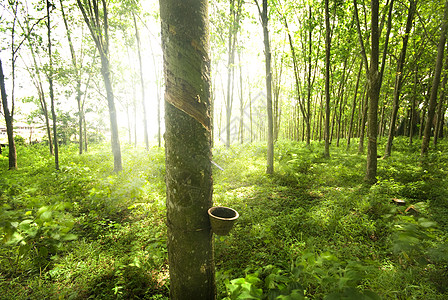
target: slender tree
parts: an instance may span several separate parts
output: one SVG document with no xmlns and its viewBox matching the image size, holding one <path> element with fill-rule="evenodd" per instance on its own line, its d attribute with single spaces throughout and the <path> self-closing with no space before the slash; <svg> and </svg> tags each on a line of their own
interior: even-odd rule
<svg viewBox="0 0 448 300">
<path fill-rule="evenodd" d="M 379 8 L 379 0 L 371 0 L 371 47 L 370 68 L 370 72 L 368 73 L 369 87 L 368 125 L 368 141 L 367 166 L 365 180 L 366 182 L 371 184 L 376 182 L 377 166 L 377 156 L 378 112 L 378 104 L 381 85 L 380 86 L 379 65 L 379 30 L 378 26 Z"/>
<path fill-rule="evenodd" d="M 230 148 L 231 115 L 233 104 L 234 73 L 235 56 L 235 52 L 237 43 L 237 35 L 239 30 L 240 24 L 241 13 L 243 1 L 241 0 L 231 0 L 229 8 L 230 17 L 231 17 L 228 36 L 228 51 L 227 74 L 227 81 L 226 104 L 226 146 Z"/>
<path fill-rule="evenodd" d="M 168 254 L 170 278 L 170 299 L 216 299 L 212 235 L 207 211 L 212 205 L 211 140 L 210 103 L 210 76 L 208 0 L 160 0 L 160 14 L 162 26 L 162 45 L 164 57 L 165 92 L 165 135 L 168 247 Z"/>
<path fill-rule="evenodd" d="M 51 20 L 50 15 L 53 8 L 53 4 L 48 0 L 46 1 L 47 19 L 47 29 L 48 45 L 49 67 L 48 74 L 47 74 L 49 85 L 49 89 L 51 108 L 52 119 L 53 123 L 52 126 L 53 130 L 54 152 L 55 169 L 59 171 L 59 152 L 57 132 L 57 119 L 55 111 L 54 99 L 54 95 L 53 76 L 54 76 L 53 67 L 52 44 L 51 37 Z"/>
<path fill-rule="evenodd" d="M 325 34 L 326 32 L 325 39 L 325 104 L 326 102 L 325 111 L 325 154 L 324 152 L 325 157 L 330 157 L 330 150 L 329 152 L 330 144 L 330 64 L 331 42 L 331 35 L 329 11 L 329 0 L 325 0 Z"/>
<path fill-rule="evenodd" d="M 68 24 L 68 19 L 65 13 L 63 2 L 63 0 L 60 0 L 61 11 L 65 28 L 66 30 L 66 35 L 68 42 L 70 50 L 72 64 L 74 69 L 74 73 L 76 85 L 75 84 L 77 106 L 78 108 L 78 126 L 79 134 L 78 132 L 79 138 L 79 154 L 83 154 L 83 128 L 84 110 L 84 106 L 82 101 L 81 78 L 81 65 L 78 69 L 78 64 L 71 36 L 71 31 Z"/>
<path fill-rule="evenodd" d="M 268 14 L 268 5 L 267 0 L 263 0 L 261 8 L 257 0 L 254 0 L 257 6 L 261 20 L 263 30 L 264 44 L 265 59 L 266 79 L 266 93 L 268 126 L 267 143 L 267 165 L 266 174 L 274 174 L 274 164 L 273 157 L 274 151 L 273 128 L 273 121 L 272 98 L 272 83 L 271 60 L 271 55 L 269 35 L 268 24 L 269 19 Z"/>
<path fill-rule="evenodd" d="M 395 78 L 395 82 L 393 98 L 393 105 L 391 118 L 389 130 L 388 140 L 386 146 L 384 157 L 386 158 L 390 156 L 392 148 L 392 144 L 394 137 L 396 128 L 396 122 L 399 105 L 399 101 L 401 93 L 401 87 L 402 89 L 404 67 L 406 58 L 407 47 L 410 33 L 412 26 L 414 15 L 417 3 L 413 0 L 409 0 L 409 6 L 407 19 L 405 33 L 403 37 L 403 43 L 398 62 L 397 63 L 397 69 Z"/>
<path fill-rule="evenodd" d="M 1 58 L 0 61 L 0 86 L 3 110 L 4 115 L 5 119 L 8 139 L 9 155 L 8 153 L 9 165 L 9 169 L 12 170 L 17 169 L 17 157 L 13 131 L 13 118 L 8 106 L 8 104 L 5 83 L 5 78 L 2 65 Z"/>
<path fill-rule="evenodd" d="M 109 46 L 109 33 L 108 14 L 106 0 L 77 0 L 78 6 L 88 27 L 97 49 L 100 55 L 101 63 L 101 70 L 107 95 L 111 132 L 111 146 L 114 158 L 114 171 L 118 172 L 122 170 L 122 163 L 117 120 L 117 114 L 115 106 L 114 95 L 110 75 Z"/>
<path fill-rule="evenodd" d="M 353 130 L 354 117 L 356 108 L 357 102 L 358 91 L 361 74 L 363 67 L 363 60 L 361 60 L 361 61 L 357 77 L 357 79 L 354 94 L 353 104 L 352 105 L 351 116 L 350 121 L 348 134 L 347 139 L 347 152 L 350 148 L 350 142 Z"/>
<path fill-rule="evenodd" d="M 434 131 L 434 136 L 433 145 L 437 147 L 437 142 L 440 136 L 444 137 L 443 136 L 444 113 L 445 109 L 445 103 L 447 96 L 447 89 L 446 91 L 448 80 L 448 55 L 444 55 L 446 56 L 444 70 L 445 68 L 444 76 L 442 82 L 441 89 L 441 93 L 440 100 L 437 106 L 437 112 L 436 117 L 437 115 L 436 125 Z"/>
<path fill-rule="evenodd" d="M 140 37 L 136 20 L 135 14 L 133 12 L 133 17 L 135 30 L 135 34 L 137 43 L 137 47 L 139 62 L 140 86 L 141 84 L 141 95 L 142 99 L 141 100 L 143 112 L 143 120 L 144 134 L 144 138 L 145 146 L 146 150 L 149 150 L 148 130 L 147 117 L 146 109 L 145 94 L 145 90 L 143 74 L 143 67 L 142 62 L 140 41 Z"/>
<path fill-rule="evenodd" d="M 431 132 L 433 125 L 434 116 L 437 103 L 437 97 L 443 63 L 443 59 L 446 41 L 446 37 L 448 29 L 448 1 L 445 1 L 445 7 L 442 22 L 439 41 L 438 46 L 437 56 L 434 69 L 434 74 L 429 101 L 428 110 L 428 114 L 425 126 L 421 149 L 421 157 L 425 156 L 428 150 L 429 146 Z"/>
</svg>

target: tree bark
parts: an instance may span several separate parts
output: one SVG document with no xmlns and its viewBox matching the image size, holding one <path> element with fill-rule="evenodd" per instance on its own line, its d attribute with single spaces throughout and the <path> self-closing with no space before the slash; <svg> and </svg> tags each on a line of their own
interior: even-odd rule
<svg viewBox="0 0 448 300">
<path fill-rule="evenodd" d="M 17 169 L 17 157 L 13 129 L 13 118 L 9 110 L 6 91 L 5 82 L 5 77 L 3 71 L 1 59 L 0 60 L 0 84 L 2 103 L 7 132 L 9 153 L 8 155 L 9 165 L 9 170 Z"/>
<path fill-rule="evenodd" d="M 442 21 L 441 31 L 440 36 L 438 47 L 437 57 L 434 70 L 434 74 L 428 108 L 428 114 L 423 137 L 421 149 L 421 157 L 424 157 L 426 155 L 429 148 L 430 137 L 435 113 L 435 109 L 437 104 L 437 97 L 443 63 L 443 59 L 445 46 L 446 42 L 446 36 L 448 29 L 448 0 L 445 3 L 444 15 Z"/>
<path fill-rule="evenodd" d="M 209 57 L 208 0 L 159 0 L 162 26 L 162 45 L 164 56 L 165 92 L 165 135 L 168 247 L 170 282 L 170 299 L 215 299 L 216 295 L 212 234 L 207 212 L 212 205 L 211 135 L 210 112 L 210 61 Z"/>
<path fill-rule="evenodd" d="M 369 79 L 370 86 L 369 93 L 368 127 L 368 141 L 367 164 L 365 180 L 367 183 L 372 184 L 376 182 L 377 166 L 377 155 L 378 111 L 378 107 L 380 88 L 381 88 L 378 68 L 379 66 L 379 33 L 378 26 L 379 4 L 379 0 L 371 0 L 371 51 Z"/>
</svg>

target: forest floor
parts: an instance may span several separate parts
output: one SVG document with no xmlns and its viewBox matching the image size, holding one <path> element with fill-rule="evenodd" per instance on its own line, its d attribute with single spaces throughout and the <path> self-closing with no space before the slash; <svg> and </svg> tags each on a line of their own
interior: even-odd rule
<svg viewBox="0 0 448 300">
<path fill-rule="evenodd" d="M 345 146 L 332 146 L 330 159 L 323 157 L 323 144 L 315 142 L 309 147 L 301 143 L 278 141 L 275 148 L 275 175 L 265 175 L 265 144 L 234 145 L 229 149 L 219 146 L 214 149 L 214 161 L 225 170 L 214 169 L 214 204 L 232 207 L 239 212 L 240 217 L 229 236 L 215 236 L 215 256 L 218 299 L 448 299 L 448 141 L 442 140 L 422 163 L 419 154 L 419 140 L 410 146 L 406 138 L 396 138 L 391 158 L 378 160 L 378 182 L 372 186 L 364 185 L 365 155 L 357 155 L 357 145 L 353 143 L 349 152 Z M 88 153 L 77 155 L 76 145 L 61 147 L 61 171 L 55 171 L 53 161 L 45 146 L 18 146 L 19 171 L 7 171 L 8 162 L 5 153 L 0 158 L 0 299 L 168 299 L 169 289 L 166 243 L 165 211 L 164 150 L 154 147 L 147 151 L 126 146 L 122 148 L 124 171 L 118 174 L 111 173 L 113 162 L 108 145 L 92 146 Z M 380 141 L 379 154 L 384 149 Z"/>
</svg>

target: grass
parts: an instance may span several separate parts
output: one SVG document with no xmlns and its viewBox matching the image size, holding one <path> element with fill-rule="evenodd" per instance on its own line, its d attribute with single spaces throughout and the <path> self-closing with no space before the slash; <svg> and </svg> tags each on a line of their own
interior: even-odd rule
<svg viewBox="0 0 448 300">
<path fill-rule="evenodd" d="M 311 148 L 297 142 L 281 141 L 276 143 L 275 175 L 265 176 L 265 144 L 235 145 L 229 149 L 217 146 L 214 150 L 214 161 L 225 170 L 214 169 L 214 204 L 233 207 L 241 214 L 229 237 L 215 237 L 215 256 L 219 299 L 339 299 L 346 297 L 357 299 L 446 299 L 448 295 L 448 250 L 447 244 L 448 218 L 448 143 L 442 140 L 437 150 L 432 150 L 424 162 L 419 162 L 418 147 L 409 147 L 405 139 L 396 138 L 391 158 L 378 160 L 378 183 L 370 187 L 364 184 L 365 156 L 356 154 L 356 149 L 332 148 L 330 160 L 323 157 L 323 145 L 313 143 Z M 63 147 L 61 157 L 61 172 L 54 172 L 52 159 L 44 146 L 19 147 L 20 170 L 7 172 L 7 157 L 1 156 L 0 231 L 3 241 L 0 245 L 0 299 L 168 299 L 169 289 L 165 226 L 164 149 L 152 148 L 148 151 L 123 146 L 124 171 L 117 175 L 111 172 L 113 162 L 107 145 L 97 145 L 81 156 L 76 154 L 76 147 Z M 393 198 L 405 200 L 407 205 L 397 207 Z M 417 213 L 413 214 L 404 211 L 412 205 Z"/>
</svg>

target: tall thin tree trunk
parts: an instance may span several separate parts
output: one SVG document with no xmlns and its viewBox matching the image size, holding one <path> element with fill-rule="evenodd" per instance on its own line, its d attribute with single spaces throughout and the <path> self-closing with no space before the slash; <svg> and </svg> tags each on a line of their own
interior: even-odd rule
<svg viewBox="0 0 448 300">
<path fill-rule="evenodd" d="M 272 83 L 271 60 L 271 55 L 269 35 L 268 24 L 269 17 L 268 16 L 268 5 L 267 0 L 262 0 L 262 7 L 261 9 L 258 0 L 254 0 L 257 6 L 261 20 L 262 24 L 264 41 L 265 57 L 266 79 L 266 96 L 268 125 L 267 136 L 267 163 L 266 174 L 274 174 L 274 165 L 273 156 L 274 152 L 273 129 L 273 122 L 272 99 Z"/>
<path fill-rule="evenodd" d="M 309 30 L 308 34 L 309 36 L 309 45 L 308 62 L 307 93 L 307 104 L 306 111 L 307 109 L 306 128 L 306 143 L 309 147 L 310 144 L 311 136 L 311 107 L 310 109 L 311 103 L 311 91 L 312 87 L 311 80 L 312 69 L 311 71 L 312 41 L 312 30 L 313 28 L 311 23 L 312 17 L 312 9 L 310 4 L 309 6 L 309 17 L 308 22 L 311 24 L 308 24 Z"/>
<path fill-rule="evenodd" d="M 6 126 L 7 131 L 8 143 L 9 152 L 8 156 L 9 164 L 9 170 L 17 169 L 17 157 L 13 129 L 13 118 L 10 112 L 8 105 L 6 90 L 5 83 L 5 77 L 3 71 L 2 63 L 0 58 L 0 86 L 2 102 L 3 109 Z"/>
<path fill-rule="evenodd" d="M 368 112 L 369 98 L 366 91 L 368 88 L 367 86 L 364 90 L 362 102 L 363 103 L 362 110 L 361 122 L 359 130 L 359 137 L 358 154 L 363 154 L 364 152 L 364 147 L 365 131 L 367 116 Z"/>
<path fill-rule="evenodd" d="M 436 126 L 434 132 L 434 136 L 433 145 L 436 146 L 438 141 L 439 137 L 443 136 L 443 133 L 444 109 L 443 109 L 447 94 L 446 90 L 446 86 L 448 81 L 448 55 L 446 55 L 445 65 L 445 69 L 446 71 L 443 78 L 442 82 L 440 100 L 437 107 L 437 115 Z"/>
<path fill-rule="evenodd" d="M 107 98 L 109 113 L 111 136 L 111 146 L 114 159 L 114 172 L 118 172 L 122 171 L 122 163 L 117 118 L 113 90 L 110 77 L 109 52 L 109 38 L 108 17 L 106 0 L 94 0 L 83 4 L 81 0 L 77 0 L 77 4 L 81 11 L 84 19 L 88 27 L 97 49 L 99 51 L 101 62 L 101 71 L 107 95 Z M 102 11 L 100 16 L 100 1 L 101 1 Z M 93 2 L 93 9 L 91 6 Z"/>
<path fill-rule="evenodd" d="M 381 88 L 378 68 L 379 62 L 379 35 L 378 24 L 379 4 L 379 0 L 371 0 L 371 50 L 369 80 L 370 84 L 369 95 L 368 126 L 368 141 L 367 164 L 365 180 L 367 183 L 372 184 L 376 182 L 377 166 L 377 149 L 378 119 L 378 107 L 380 88 Z"/>
<path fill-rule="evenodd" d="M 396 128 L 396 122 L 399 106 L 399 102 L 400 98 L 403 79 L 403 74 L 406 57 L 407 48 L 409 36 L 412 26 L 415 11 L 417 3 L 413 0 L 409 0 L 409 7 L 406 25 L 405 34 L 403 38 L 403 45 L 401 50 L 399 59 L 397 65 L 393 98 L 393 105 L 390 125 L 389 130 L 388 140 L 386 146 L 384 157 L 385 159 L 391 155 L 392 145 L 395 133 Z"/>
<path fill-rule="evenodd" d="M 325 65 L 325 92 L 326 106 L 325 110 L 326 114 L 325 121 L 325 154 L 324 152 L 325 157 L 330 157 L 329 144 L 330 146 L 330 62 L 331 40 L 330 32 L 329 9 L 329 0 L 325 0 L 325 28 L 326 32 L 325 45 L 326 52 Z"/>
<path fill-rule="evenodd" d="M 53 68 L 52 61 L 53 63 L 52 51 L 51 44 L 52 46 L 51 37 L 51 33 L 50 10 L 50 4 L 49 0 L 46 1 L 47 17 L 47 30 L 48 44 L 49 66 L 48 77 L 51 108 L 53 127 L 54 154 L 55 164 L 55 169 L 59 171 L 59 158 L 57 130 L 57 120 L 55 110 L 54 100 L 53 79 Z"/>
<path fill-rule="evenodd" d="M 137 43 L 137 47 L 139 62 L 140 86 L 141 84 L 141 100 L 142 106 L 144 134 L 144 138 L 145 146 L 146 150 L 149 150 L 148 130 L 147 117 L 146 107 L 145 96 L 145 88 L 143 74 L 143 70 L 141 54 L 140 43 L 140 37 L 137 25 L 136 19 L 134 13 L 133 16 L 135 30 L 135 34 Z"/>
<path fill-rule="evenodd" d="M 61 11 L 68 41 L 72 60 L 72 64 L 75 70 L 76 90 L 76 98 L 78 110 L 78 125 L 79 129 L 78 133 L 79 137 L 79 154 L 81 155 L 83 151 L 83 127 L 84 109 L 81 100 L 82 95 L 81 86 L 81 70 L 78 70 L 75 52 L 74 49 L 71 37 L 71 32 L 68 25 L 68 21 L 65 12 L 63 2 L 64 1 L 60 0 Z"/>
<path fill-rule="evenodd" d="M 228 44 L 228 63 L 227 67 L 228 71 L 227 78 L 227 84 L 226 107 L 226 146 L 230 148 L 230 144 L 231 120 L 231 116 L 233 104 L 234 75 L 235 50 L 236 48 L 237 35 L 239 28 L 240 15 L 241 11 L 242 4 L 242 0 L 237 0 L 237 5 L 235 8 L 235 0 L 230 0 L 230 15 L 232 19 L 231 24 L 229 29 Z"/>
<path fill-rule="evenodd" d="M 49 145 L 49 151 L 52 156 L 54 153 L 53 146 L 53 142 L 49 117 L 47 102 L 45 98 L 45 94 L 43 89 L 41 76 L 38 64 L 37 63 L 36 55 L 34 46 L 29 42 L 28 44 L 33 60 L 35 70 L 29 70 L 32 80 L 37 90 L 40 105 L 44 116 L 46 129 Z"/>
<path fill-rule="evenodd" d="M 435 64 L 433 81 L 431 91 L 428 108 L 428 115 L 425 127 L 424 132 L 421 149 L 421 157 L 424 157 L 427 153 L 429 146 L 430 139 L 437 102 L 437 97 L 443 63 L 443 59 L 446 41 L 446 36 L 448 29 L 448 1 L 446 1 L 445 4 L 444 14 L 442 22 L 440 37 L 438 47 L 437 58 Z"/>
<path fill-rule="evenodd" d="M 355 88 L 354 97 L 352 106 L 351 115 L 349 126 L 349 129 L 347 139 L 347 152 L 350 148 L 350 142 L 353 130 L 354 117 L 356 108 L 357 100 L 357 96 L 359 87 L 359 83 L 363 66 L 363 60 L 361 60 Z"/>
</svg>

